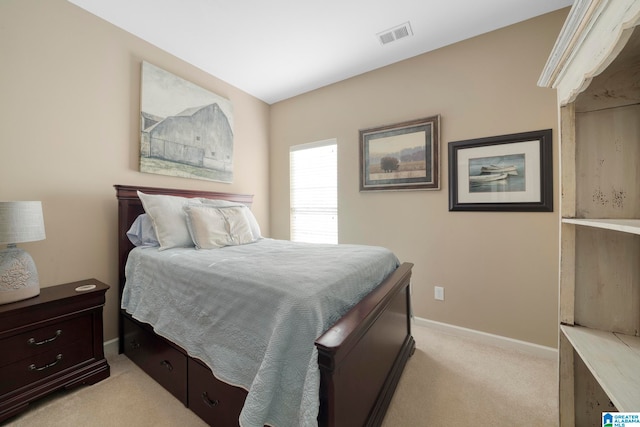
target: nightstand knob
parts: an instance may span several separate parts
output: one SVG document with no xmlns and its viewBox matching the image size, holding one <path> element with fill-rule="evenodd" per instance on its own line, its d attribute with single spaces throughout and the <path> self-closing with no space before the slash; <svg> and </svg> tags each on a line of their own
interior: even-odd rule
<svg viewBox="0 0 640 427">
<path fill-rule="evenodd" d="M 38 342 L 36 342 L 34 338 L 31 338 L 26 342 L 30 345 L 34 346 L 38 346 L 51 342 L 55 340 L 60 336 L 61 336 L 62 332 L 61 330 L 56 330 L 55 336 L 52 337 Z"/>
</svg>

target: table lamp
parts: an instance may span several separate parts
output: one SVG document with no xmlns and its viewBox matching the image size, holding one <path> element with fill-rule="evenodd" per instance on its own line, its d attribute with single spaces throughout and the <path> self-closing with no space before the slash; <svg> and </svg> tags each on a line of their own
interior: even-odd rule
<svg viewBox="0 0 640 427">
<path fill-rule="evenodd" d="M 40 291 L 38 275 L 35 264 L 31 256 L 25 250 L 15 247 L 17 243 L 45 240 L 45 232 L 41 201 L 10 201 L 8 202 L 0 202 L 0 243 L 7 243 L 7 248 L 0 251 L 0 304 L 4 304 L 25 299 L 39 295 Z"/>
</svg>

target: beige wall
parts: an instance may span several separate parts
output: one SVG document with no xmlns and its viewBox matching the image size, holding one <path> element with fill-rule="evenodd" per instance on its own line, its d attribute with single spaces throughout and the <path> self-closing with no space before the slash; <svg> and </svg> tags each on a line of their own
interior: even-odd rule
<svg viewBox="0 0 640 427">
<path fill-rule="evenodd" d="M 404 261 L 414 262 L 413 305 L 416 316 L 552 347 L 557 346 L 558 242 L 558 193 L 554 187 L 554 213 L 448 212 L 447 144 L 452 141 L 552 128 L 554 141 L 554 184 L 558 182 L 558 136 L 555 91 L 536 87 L 536 82 L 567 14 L 565 9 L 440 49 L 276 104 L 271 106 L 270 167 L 271 233 L 274 238 L 289 238 L 288 150 L 289 146 L 336 137 L 338 142 L 339 210 L 339 239 L 341 243 L 362 243 L 389 247 Z M 359 192 L 358 130 L 430 116 L 441 114 L 441 191 Z M 434 285 L 445 287 L 445 302 L 434 301 Z"/>
<path fill-rule="evenodd" d="M 413 299 L 417 316 L 555 347 L 557 336 L 557 213 L 448 213 L 447 142 L 552 127 L 557 141 L 555 93 L 535 84 L 568 10 L 554 13 L 433 52 L 270 106 L 62 0 L 1 0 L 0 9 L 0 200 L 43 200 L 47 240 L 23 245 L 35 258 L 43 286 L 94 277 L 111 285 L 105 312 L 105 339 L 116 337 L 117 291 L 115 183 L 251 193 L 256 195 L 254 210 L 266 236 L 288 238 L 288 146 L 335 137 L 339 145 L 339 173 L 340 241 L 347 243 L 362 243 L 388 246 L 403 260 L 414 262 Z M 140 66 L 142 59 L 232 100 L 235 119 L 235 177 L 233 185 L 138 173 Z M 438 191 L 358 193 L 358 130 L 432 115 L 441 114 L 442 189 Z M 433 285 L 445 286 L 445 302 L 433 301 Z M 557 184 L 557 155 L 553 166 Z"/>
<path fill-rule="evenodd" d="M 117 337 L 117 242 L 116 235 L 117 217 L 114 184 L 128 184 L 222 191 L 255 194 L 254 213 L 268 235 L 268 144 L 269 106 L 253 97 L 62 0 L 1 0 L 0 6 L 0 200 L 42 200 L 47 238 L 43 241 L 20 245 L 29 251 L 35 259 L 42 287 L 94 277 L 110 285 L 105 312 L 105 340 Z M 234 107 L 235 129 L 234 183 L 226 184 L 140 173 L 138 169 L 140 89 L 140 63 L 145 60 L 231 100 Z"/>
</svg>

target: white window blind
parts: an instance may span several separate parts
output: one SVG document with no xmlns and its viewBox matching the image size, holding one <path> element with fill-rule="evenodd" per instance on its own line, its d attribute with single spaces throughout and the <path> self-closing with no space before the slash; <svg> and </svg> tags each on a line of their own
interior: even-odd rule
<svg viewBox="0 0 640 427">
<path fill-rule="evenodd" d="M 338 243 L 337 175 L 337 143 L 335 139 L 316 142 L 290 147 L 290 233 L 292 241 L 319 243 Z"/>
</svg>

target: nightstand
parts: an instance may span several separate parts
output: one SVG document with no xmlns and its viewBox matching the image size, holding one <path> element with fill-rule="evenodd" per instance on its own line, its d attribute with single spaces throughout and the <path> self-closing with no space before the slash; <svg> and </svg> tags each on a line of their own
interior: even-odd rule
<svg viewBox="0 0 640 427">
<path fill-rule="evenodd" d="M 0 305 L 0 422 L 26 409 L 31 402 L 56 390 L 84 384 L 93 384 L 109 376 L 110 368 L 104 356 L 103 343 L 103 308 L 105 301 L 105 294 L 109 286 L 94 279 L 90 279 L 56 286 L 42 288 L 39 296 L 8 304 Z"/>
</svg>

